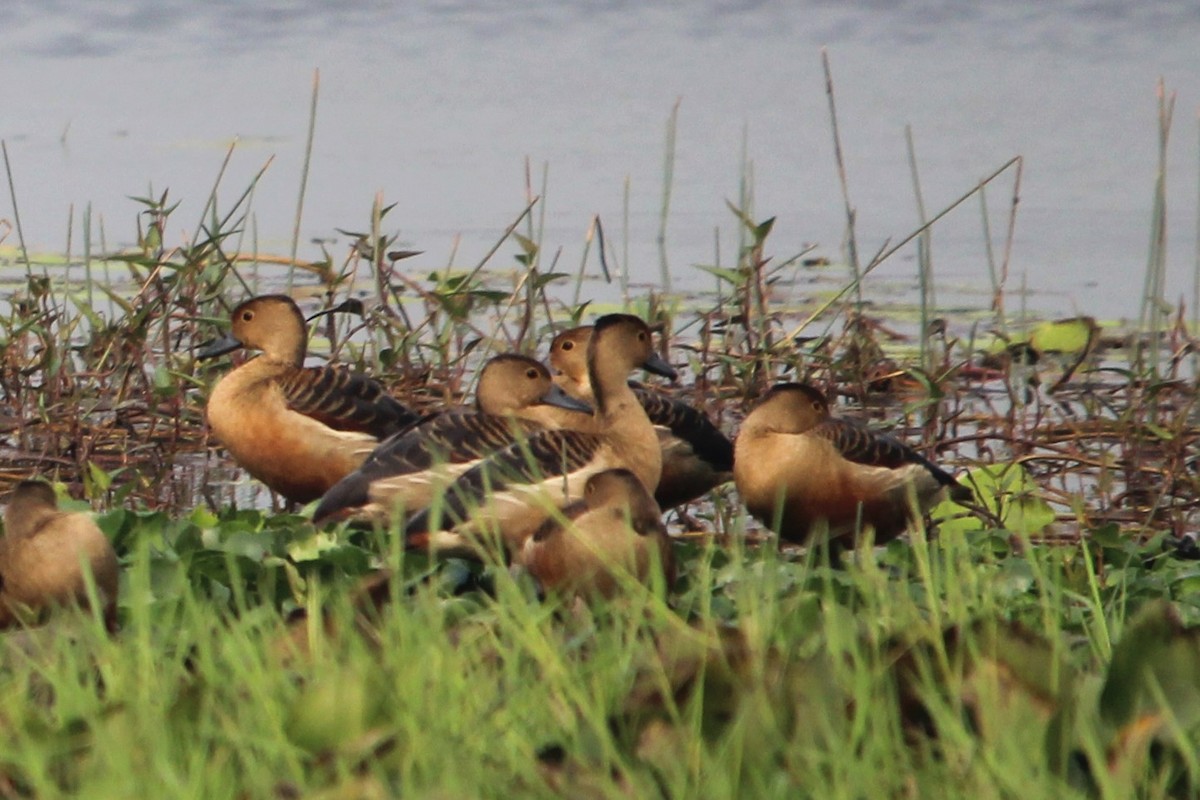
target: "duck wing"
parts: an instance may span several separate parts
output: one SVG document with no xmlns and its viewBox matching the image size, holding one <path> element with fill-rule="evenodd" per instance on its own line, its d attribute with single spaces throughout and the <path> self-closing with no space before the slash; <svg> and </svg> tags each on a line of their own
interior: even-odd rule
<svg viewBox="0 0 1200 800">
<path fill-rule="evenodd" d="M 599 435 L 569 430 L 541 430 L 501 451 L 495 452 L 457 478 L 446 491 L 442 511 L 443 520 L 459 523 L 468 519 L 472 510 L 480 507 L 489 495 L 518 486 L 531 486 L 557 475 L 565 476 L 589 466 L 604 441 Z M 409 521 L 405 531 L 408 536 L 429 532 L 430 519 L 428 509 L 420 512 Z"/>
<path fill-rule="evenodd" d="M 716 427 L 705 413 L 692 406 L 638 386 L 635 393 L 653 424 L 668 428 L 675 437 L 688 443 L 696 455 L 710 465 L 714 470 L 727 472 L 733 469 L 733 445 L 729 438 Z"/>
<path fill-rule="evenodd" d="M 889 435 L 873 431 L 861 425 L 842 419 L 829 419 L 814 427 L 811 432 L 831 443 L 844 458 L 855 463 L 895 469 L 910 464 L 918 464 L 926 468 L 940 484 L 952 487 L 960 486 L 954 477 L 906 444 Z"/>
<path fill-rule="evenodd" d="M 368 433 L 380 439 L 414 424 L 420 420 L 420 416 L 387 393 L 383 386 L 372 378 L 344 367 L 325 365 L 291 370 L 277 380 L 290 408 L 335 429 Z"/>
<path fill-rule="evenodd" d="M 422 472 L 440 464 L 465 464 L 479 460 L 496 451 L 510 446 L 538 426 L 525 421 L 483 414 L 467 409 L 457 409 L 429 415 L 411 427 L 399 431 L 381 442 L 359 468 L 344 477 L 323 496 L 314 514 L 314 521 L 321 521 L 347 509 L 359 508 L 369 503 L 372 484 L 392 478 Z"/>
<path fill-rule="evenodd" d="M 461 409 L 443 412 L 427 418 L 413 427 L 403 430 L 381 442 L 359 469 L 371 478 L 405 474 L 430 468 L 438 463 L 461 464 L 479 460 L 495 452 L 509 447 L 538 428 L 537 424 L 518 419 L 480 413 L 472 410 Z"/>
</svg>

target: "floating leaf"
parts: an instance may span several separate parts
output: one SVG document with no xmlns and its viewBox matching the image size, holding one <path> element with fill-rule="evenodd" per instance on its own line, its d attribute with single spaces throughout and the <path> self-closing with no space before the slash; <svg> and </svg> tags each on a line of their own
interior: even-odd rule
<svg viewBox="0 0 1200 800">
<path fill-rule="evenodd" d="M 1077 317 L 1040 323 L 1031 332 L 1029 342 L 1036 351 L 1044 353 L 1078 354 L 1087 350 L 1100 330 L 1094 319 L 1086 316 Z"/>
<path fill-rule="evenodd" d="M 986 465 L 971 470 L 961 482 L 974 490 L 977 501 L 997 514 L 1006 529 L 1013 532 L 1032 534 L 1040 532 L 1056 520 L 1054 509 L 1039 495 L 1036 484 L 1025 468 L 1019 463 Z M 930 513 L 943 533 L 962 533 L 983 529 L 984 523 L 978 517 L 961 514 L 961 507 L 948 500 L 934 507 Z"/>
</svg>

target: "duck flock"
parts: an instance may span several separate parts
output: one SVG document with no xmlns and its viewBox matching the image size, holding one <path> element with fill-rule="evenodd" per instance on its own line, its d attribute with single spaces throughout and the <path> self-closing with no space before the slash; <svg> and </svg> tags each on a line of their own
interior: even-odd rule
<svg viewBox="0 0 1200 800">
<path fill-rule="evenodd" d="M 212 434 L 243 469 L 289 501 L 315 504 L 314 524 L 326 525 L 348 520 L 402 530 L 406 546 L 468 557 L 500 559 L 528 571 L 547 592 L 586 598 L 611 596 L 629 580 L 672 582 L 671 547 L 662 512 L 697 499 L 732 479 L 748 512 L 785 540 L 802 544 L 853 545 L 860 531 L 872 530 L 876 543 L 894 538 L 943 495 L 968 502 L 971 489 L 897 439 L 832 416 L 825 396 L 810 384 L 785 382 L 772 387 L 750 411 L 733 442 L 703 411 L 651 388 L 629 383 L 639 369 L 673 380 L 677 372 L 658 355 L 647 323 L 629 314 L 600 315 L 592 325 L 561 331 L 550 344 L 548 367 L 522 354 L 499 354 L 482 365 L 474 405 L 420 415 L 386 392 L 375 379 L 336 365 L 304 366 L 308 336 L 305 317 L 290 296 L 275 294 L 253 297 L 232 310 L 230 334 L 199 350 L 198 358 L 214 358 L 241 347 L 261 353 L 221 377 L 209 395 L 206 412 Z M 69 602 L 99 603 L 108 622 L 114 621 L 118 565 L 110 544 L 87 514 L 61 512 L 49 484 L 26 480 L 10 496 L 0 546 L 0 627 L 30 620 L 44 607 Z"/>
</svg>

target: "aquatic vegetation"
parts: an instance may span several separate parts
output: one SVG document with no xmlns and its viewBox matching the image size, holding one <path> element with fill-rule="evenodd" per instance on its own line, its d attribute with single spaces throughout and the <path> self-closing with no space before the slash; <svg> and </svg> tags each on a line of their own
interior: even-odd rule
<svg viewBox="0 0 1200 800">
<path fill-rule="evenodd" d="M 717 283 L 712 295 L 608 294 L 607 265 L 569 275 L 550 262 L 529 202 L 481 262 L 429 269 L 390 231 L 382 200 L 341 256 L 305 264 L 241 250 L 249 189 L 222 215 L 213 195 L 191 241 L 168 244 L 175 207 L 166 192 L 139 199 L 136 245 L 65 262 L 18 257 L 5 267 L 11 290 L 0 310 L 0 484 L 38 475 L 60 480 L 112 543 L 121 565 L 117 634 L 109 636 L 100 611 L 64 610 L 48 628 L 14 631 L 0 647 L 0 794 L 20 797 L 83 794 L 298 796 L 802 796 L 815 790 L 845 796 L 1028 794 L 1065 797 L 1190 796 L 1198 790 L 1200 573 L 1191 536 L 1200 524 L 1197 387 L 1188 363 L 1197 332 L 1182 324 L 1155 333 L 1087 319 L 1031 320 L 984 308 L 928 320 L 928 307 L 872 305 L 858 290 L 889 249 L 844 273 L 803 253 L 774 262 L 770 234 L 785 221 L 758 217 L 746 201 L 730 207 L 743 236 L 732 264 L 704 267 Z M 769 384 L 786 379 L 836 387 L 837 412 L 901 439 L 972 488 L 974 504 L 937 506 L 900 538 L 831 563 L 828 551 L 780 544 L 747 517 L 731 485 L 667 515 L 676 580 L 620 581 L 614 597 L 586 604 L 555 594 L 543 599 L 526 575 L 406 549 L 398 527 L 320 526 L 246 477 L 209 438 L 202 411 L 218 371 L 194 357 L 247 296 L 286 289 L 312 315 L 309 353 L 367 372 L 407 405 L 424 412 L 466 396 L 481 364 L 499 351 L 541 355 L 552 334 L 617 309 L 642 316 L 683 378 L 664 390 L 700 409 L 731 435 Z"/>
</svg>

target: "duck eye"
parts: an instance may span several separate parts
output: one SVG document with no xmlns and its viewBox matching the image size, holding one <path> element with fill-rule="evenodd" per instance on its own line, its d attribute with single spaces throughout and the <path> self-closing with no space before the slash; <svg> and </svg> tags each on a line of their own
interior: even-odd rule
<svg viewBox="0 0 1200 800">
<path fill-rule="evenodd" d="M 526 373 L 527 378 L 534 379 L 538 378 L 539 374 L 537 370 L 533 368 L 529 368 Z"/>
<path fill-rule="evenodd" d="M 254 311 L 247 310 L 242 313 L 241 317 L 243 321 L 248 322 L 252 320 L 254 316 Z"/>
<path fill-rule="evenodd" d="M 568 351 L 574 348 L 574 343 L 568 340 L 561 343 L 561 350 Z"/>
</svg>

